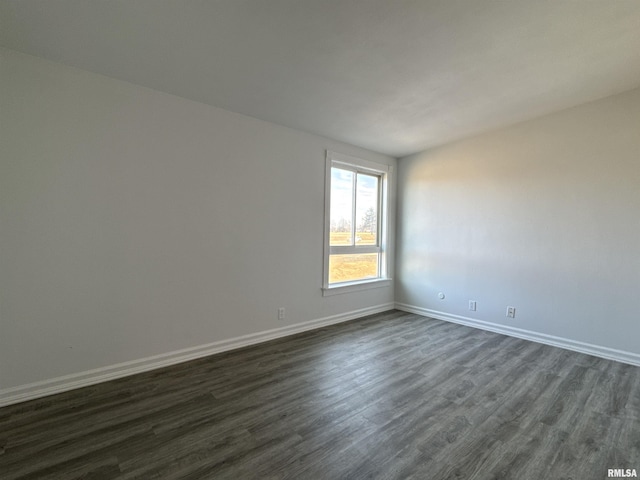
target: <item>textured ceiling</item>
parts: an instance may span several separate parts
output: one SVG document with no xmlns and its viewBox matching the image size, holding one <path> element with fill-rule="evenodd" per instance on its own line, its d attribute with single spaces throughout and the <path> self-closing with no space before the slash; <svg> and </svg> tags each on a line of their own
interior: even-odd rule
<svg viewBox="0 0 640 480">
<path fill-rule="evenodd" d="M 221 0 L 217 1 L 111 0 L 0 0 L 0 44 L 6 47 L 290 127 L 330 137 L 398 157 L 479 132 L 506 125 L 640 86 L 640 1 L 636 0 L 463 0 Z"/>
</svg>

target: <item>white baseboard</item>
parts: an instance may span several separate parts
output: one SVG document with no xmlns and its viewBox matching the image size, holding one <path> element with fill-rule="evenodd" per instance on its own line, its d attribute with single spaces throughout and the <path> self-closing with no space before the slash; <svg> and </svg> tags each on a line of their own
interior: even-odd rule
<svg viewBox="0 0 640 480">
<path fill-rule="evenodd" d="M 633 365 L 640 366 L 640 354 L 624 351 L 550 335 L 479 320 L 401 303 L 395 303 L 395 309 L 424 316 L 506 335 L 561 348 Z"/>
<path fill-rule="evenodd" d="M 394 303 L 388 303 L 287 326 L 237 337 L 230 339 L 175 351 L 86 371 L 10 388 L 0 390 L 0 407 L 71 390 L 180 363 L 243 347 L 310 330 L 355 319 L 361 317 L 394 309 Z"/>
</svg>

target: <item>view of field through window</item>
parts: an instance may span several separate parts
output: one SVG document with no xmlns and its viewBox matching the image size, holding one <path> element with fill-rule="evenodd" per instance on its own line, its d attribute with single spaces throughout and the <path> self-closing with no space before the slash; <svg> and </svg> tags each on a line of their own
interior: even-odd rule
<svg viewBox="0 0 640 480">
<path fill-rule="evenodd" d="M 347 253 L 331 253 L 329 259 L 329 283 L 338 283 L 379 277 L 379 253 L 357 253 L 357 247 L 362 246 L 378 246 L 378 219 L 380 178 L 376 176 L 333 167 L 331 171 L 330 234 L 330 246 L 356 247 Z"/>
<path fill-rule="evenodd" d="M 329 283 L 336 283 L 360 280 L 371 278 L 376 278 L 378 275 L 378 253 L 370 254 L 338 254 L 330 255 L 329 262 Z"/>
</svg>

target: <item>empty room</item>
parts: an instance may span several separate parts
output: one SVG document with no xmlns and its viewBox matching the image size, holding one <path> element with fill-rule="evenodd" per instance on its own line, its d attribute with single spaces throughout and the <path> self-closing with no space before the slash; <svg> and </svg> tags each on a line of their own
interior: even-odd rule
<svg viewBox="0 0 640 480">
<path fill-rule="evenodd" d="M 504 479 L 508 480 L 636 478 L 640 471 L 640 123 L 640 1 L 634 0 L 0 0 L 0 479 Z"/>
</svg>

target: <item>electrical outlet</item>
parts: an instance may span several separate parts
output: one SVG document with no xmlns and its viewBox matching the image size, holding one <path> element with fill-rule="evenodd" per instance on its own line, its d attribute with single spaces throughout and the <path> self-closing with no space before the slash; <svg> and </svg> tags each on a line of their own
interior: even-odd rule
<svg viewBox="0 0 640 480">
<path fill-rule="evenodd" d="M 469 310 L 472 311 L 476 311 L 476 301 L 470 300 L 469 301 Z"/>
<path fill-rule="evenodd" d="M 280 320 L 284 320 L 285 318 L 285 309 L 284 307 L 280 307 L 279 309 L 278 307 L 278 319 Z"/>
<path fill-rule="evenodd" d="M 509 306 L 507 307 L 506 316 L 510 318 L 515 318 L 516 311 L 515 307 Z"/>
</svg>

